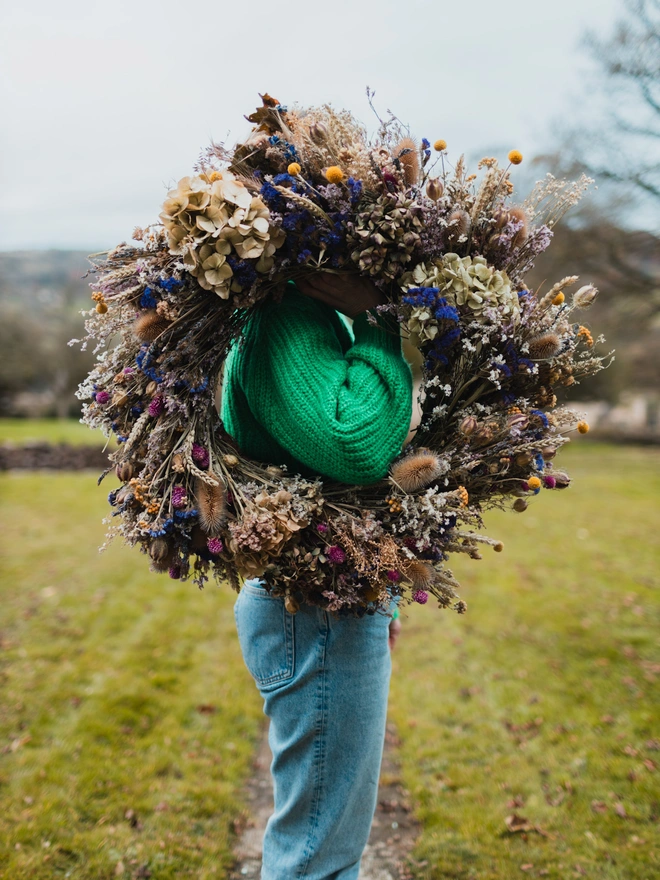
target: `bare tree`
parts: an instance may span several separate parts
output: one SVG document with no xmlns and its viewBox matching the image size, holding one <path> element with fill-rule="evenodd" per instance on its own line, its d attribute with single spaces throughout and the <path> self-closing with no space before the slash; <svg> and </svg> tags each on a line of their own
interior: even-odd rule
<svg viewBox="0 0 660 880">
<path fill-rule="evenodd" d="M 610 35 L 603 39 L 591 32 L 584 38 L 601 72 L 601 95 L 604 99 L 603 117 L 589 127 L 573 132 L 570 139 L 573 157 L 600 183 L 607 181 L 625 186 L 629 196 L 635 192 L 647 204 L 660 205 L 660 0 L 624 0 L 625 16 L 618 21 Z"/>
</svg>

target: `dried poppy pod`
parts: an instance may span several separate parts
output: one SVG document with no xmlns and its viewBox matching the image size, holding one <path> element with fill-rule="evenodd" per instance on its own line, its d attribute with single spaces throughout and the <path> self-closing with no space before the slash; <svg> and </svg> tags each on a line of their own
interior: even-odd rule
<svg viewBox="0 0 660 880">
<path fill-rule="evenodd" d="M 290 614 L 294 615 L 298 612 L 299 608 L 299 604 L 295 598 L 288 593 L 285 598 L 285 605 L 286 611 Z"/>
<path fill-rule="evenodd" d="M 429 450 L 420 450 L 395 463 L 391 468 L 391 481 L 400 487 L 404 492 L 409 493 L 418 491 L 431 483 L 445 472 L 445 468 L 441 459 L 434 453 Z"/>
<path fill-rule="evenodd" d="M 118 478 L 124 482 L 126 482 L 131 479 L 134 475 L 135 471 L 132 461 L 126 461 L 121 463 L 116 466 L 116 474 Z"/>
<path fill-rule="evenodd" d="M 320 145 L 327 139 L 328 133 L 327 127 L 324 123 L 317 121 L 312 124 L 309 128 L 309 134 L 311 139 L 315 144 Z"/>
<path fill-rule="evenodd" d="M 444 190 L 444 184 L 437 178 L 430 178 L 427 183 L 426 188 L 426 196 L 437 202 L 442 197 Z"/>
<path fill-rule="evenodd" d="M 473 416 L 466 416 L 461 422 L 459 426 L 460 432 L 466 436 L 470 436 L 472 434 L 476 431 L 478 427 L 478 423 L 477 419 Z"/>
<path fill-rule="evenodd" d="M 151 541 L 149 548 L 149 554 L 154 562 L 164 562 L 168 557 L 170 555 L 171 549 L 167 541 L 161 538 L 157 538 Z"/>
</svg>

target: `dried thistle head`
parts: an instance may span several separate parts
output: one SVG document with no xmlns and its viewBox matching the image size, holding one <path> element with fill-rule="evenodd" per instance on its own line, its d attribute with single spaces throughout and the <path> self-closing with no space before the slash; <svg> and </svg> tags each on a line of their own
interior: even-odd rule
<svg viewBox="0 0 660 880">
<path fill-rule="evenodd" d="M 524 209 L 519 207 L 514 207 L 509 209 L 509 222 L 514 222 L 518 224 L 522 224 L 513 237 L 511 242 L 513 247 L 520 247 L 528 239 L 528 220 L 527 215 Z"/>
<path fill-rule="evenodd" d="M 469 214 L 463 208 L 455 208 L 449 216 L 446 232 L 446 238 L 449 245 L 454 246 L 470 233 L 471 225 L 471 219 Z"/>
<path fill-rule="evenodd" d="M 393 153 L 394 157 L 400 163 L 403 173 L 405 182 L 407 186 L 412 186 L 418 181 L 420 166 L 419 153 L 417 145 L 412 138 L 403 138 L 395 147 Z"/>
<path fill-rule="evenodd" d="M 154 309 L 149 309 L 141 314 L 136 320 L 133 325 L 133 332 L 137 339 L 142 342 L 152 342 L 160 336 L 170 325 L 170 321 Z"/>
<path fill-rule="evenodd" d="M 200 524 L 205 533 L 209 536 L 217 536 L 222 525 L 225 508 L 226 495 L 223 481 L 215 474 L 210 474 L 218 483 L 214 486 L 199 478 L 196 480 L 195 493 Z"/>
<path fill-rule="evenodd" d="M 439 456 L 429 450 L 420 450 L 395 463 L 391 468 L 391 481 L 397 485 L 407 494 L 418 491 L 428 485 L 444 473 L 443 463 Z"/>
<path fill-rule="evenodd" d="M 538 335 L 531 339 L 528 344 L 529 350 L 529 355 L 532 360 L 547 360 L 557 356 L 561 350 L 562 345 L 561 340 L 557 333 L 549 331 Z"/>
<path fill-rule="evenodd" d="M 435 579 L 435 571 L 431 564 L 418 560 L 414 560 L 405 568 L 404 575 L 413 585 L 417 589 L 427 589 L 432 585 Z"/>
</svg>

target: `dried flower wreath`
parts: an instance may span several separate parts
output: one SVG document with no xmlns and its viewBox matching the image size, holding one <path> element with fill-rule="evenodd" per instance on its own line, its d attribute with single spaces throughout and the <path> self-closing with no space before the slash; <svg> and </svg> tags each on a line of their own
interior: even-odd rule
<svg viewBox="0 0 660 880">
<path fill-rule="evenodd" d="M 446 561 L 453 552 L 479 558 L 479 545 L 503 546 L 480 533 L 483 510 L 495 506 L 524 511 L 531 495 L 568 487 L 570 478 L 552 462 L 568 431 L 588 431 L 575 413 L 557 406 L 555 391 L 605 367 L 607 357 L 594 355 L 592 334 L 572 316 L 592 304 L 598 292 L 589 284 L 568 295 L 578 278 L 566 276 L 542 295 L 527 289 L 523 277 L 552 239 L 552 228 L 592 181 L 584 177 L 573 184 L 547 176 L 522 204 L 513 204 L 511 170 L 523 157 L 514 149 L 505 168 L 489 157 L 480 161 L 481 179 L 467 173 L 462 156 L 452 168 L 444 140 L 416 142 L 395 116 L 382 120 L 373 139 L 349 113 L 328 106 L 288 110 L 268 95 L 248 119 L 254 125 L 248 140 L 232 149 L 213 143 L 167 197 L 158 224 L 134 232 L 135 245 L 123 243 L 108 253 L 92 255 L 94 308 L 88 314 L 85 340 L 96 340 L 97 364 L 79 390 L 85 423 L 117 436 L 118 448 L 110 457 L 121 485 L 108 494 L 118 524 L 109 530 L 150 555 L 151 569 L 203 585 L 211 574 L 239 589 L 239 576 L 259 576 L 293 614 L 304 601 L 335 612 L 361 615 L 387 608 L 392 594 L 424 604 L 431 594 L 442 607 L 466 610 Z M 392 465 L 389 477 L 371 485 L 344 485 L 290 474 L 276 462 L 260 463 L 247 459 L 224 430 L 217 410 L 216 393 L 222 366 L 251 309 L 282 292 L 285 282 L 319 270 L 350 271 L 369 276 L 388 296 L 380 311 L 393 316 L 422 353 L 421 420 L 413 441 Z"/>
</svg>

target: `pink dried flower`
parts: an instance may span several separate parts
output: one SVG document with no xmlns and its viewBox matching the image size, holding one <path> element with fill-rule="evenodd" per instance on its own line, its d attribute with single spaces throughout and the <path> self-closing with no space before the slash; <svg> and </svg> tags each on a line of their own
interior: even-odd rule
<svg viewBox="0 0 660 880">
<path fill-rule="evenodd" d="M 345 561 L 346 557 L 345 551 L 338 545 L 332 545 L 328 550 L 326 555 L 330 562 L 337 565 L 342 563 Z"/>
<path fill-rule="evenodd" d="M 172 490 L 172 507 L 176 509 L 182 509 L 188 504 L 188 500 L 185 487 L 179 486 L 175 486 Z"/>
<path fill-rule="evenodd" d="M 423 605 L 427 603 L 428 599 L 428 593 L 423 590 L 416 590 L 413 594 L 412 599 L 417 603 Z"/>
<path fill-rule="evenodd" d="M 106 391 L 101 391 L 96 393 L 95 399 L 98 404 L 103 405 L 109 402 L 111 397 L 110 393 Z"/>
<path fill-rule="evenodd" d="M 129 375 L 135 372 L 134 368 L 130 367 L 125 367 L 122 372 L 126 375 Z"/>
<path fill-rule="evenodd" d="M 554 489 L 557 484 L 555 477 L 551 475 L 546 475 L 543 479 L 545 487 L 549 489 Z"/>
<path fill-rule="evenodd" d="M 392 569 L 387 571 L 386 575 L 389 581 L 394 582 L 398 582 L 401 578 L 401 573 L 397 570 Z"/>
<path fill-rule="evenodd" d="M 530 487 L 527 481 L 522 481 L 521 484 L 521 489 L 524 491 L 529 491 Z"/>
<path fill-rule="evenodd" d="M 192 451 L 192 457 L 194 462 L 201 468 L 207 468 L 210 460 L 208 451 L 204 446 L 197 444 L 193 444 Z"/>
<path fill-rule="evenodd" d="M 327 524 L 323 523 L 318 523 L 316 527 L 317 531 L 322 534 L 327 532 L 328 528 Z"/>
<path fill-rule="evenodd" d="M 163 395 L 156 395 L 152 400 L 149 405 L 148 410 L 150 416 L 155 417 L 159 416 L 163 412 L 165 407 Z"/>
<path fill-rule="evenodd" d="M 224 548 L 223 544 L 220 538 L 215 537 L 207 539 L 207 547 L 210 552 L 215 555 L 221 554 Z"/>
<path fill-rule="evenodd" d="M 179 565 L 175 563 L 175 564 L 171 565 L 169 569 L 169 577 L 173 579 L 181 579 L 181 569 Z"/>
</svg>

